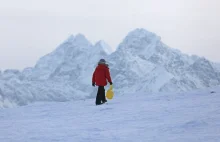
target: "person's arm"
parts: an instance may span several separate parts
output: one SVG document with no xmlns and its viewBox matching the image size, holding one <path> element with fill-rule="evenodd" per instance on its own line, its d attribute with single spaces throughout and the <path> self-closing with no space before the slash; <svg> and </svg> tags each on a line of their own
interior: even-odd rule
<svg viewBox="0 0 220 142">
<path fill-rule="evenodd" d="M 95 75 L 96 69 L 93 73 L 92 81 L 92 85 L 95 86 Z"/>
<path fill-rule="evenodd" d="M 112 84 L 112 82 L 109 70 L 110 69 L 106 68 L 106 72 L 104 73 L 106 73 L 106 77 L 108 81 L 110 84 L 111 86 Z"/>
</svg>

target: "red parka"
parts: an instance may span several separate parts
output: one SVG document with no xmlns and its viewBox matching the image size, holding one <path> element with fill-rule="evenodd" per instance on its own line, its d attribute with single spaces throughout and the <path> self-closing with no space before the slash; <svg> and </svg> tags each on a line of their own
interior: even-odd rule
<svg viewBox="0 0 220 142">
<path fill-rule="evenodd" d="M 93 74 L 92 81 L 94 83 L 98 86 L 106 86 L 107 84 L 107 80 L 109 83 L 113 83 L 112 82 L 110 75 L 109 68 L 104 64 L 99 64 L 96 68 Z"/>
</svg>

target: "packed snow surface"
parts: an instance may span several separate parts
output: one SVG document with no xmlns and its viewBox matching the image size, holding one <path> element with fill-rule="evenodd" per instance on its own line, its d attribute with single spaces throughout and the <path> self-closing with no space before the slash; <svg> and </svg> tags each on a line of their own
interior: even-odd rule
<svg viewBox="0 0 220 142">
<path fill-rule="evenodd" d="M 138 92 L 134 94 L 128 94 L 121 96 L 115 95 L 114 99 L 108 101 L 108 104 L 96 106 L 94 104 L 95 99 L 79 100 L 68 102 L 39 102 L 24 106 L 15 108 L 1 109 L 0 112 L 0 141 L 3 142 L 104 142 L 102 141 L 109 142 L 220 142 L 220 88 L 210 88 L 205 90 L 199 90 L 192 92 L 176 94 L 177 93 L 160 93 L 148 94 Z"/>
</svg>

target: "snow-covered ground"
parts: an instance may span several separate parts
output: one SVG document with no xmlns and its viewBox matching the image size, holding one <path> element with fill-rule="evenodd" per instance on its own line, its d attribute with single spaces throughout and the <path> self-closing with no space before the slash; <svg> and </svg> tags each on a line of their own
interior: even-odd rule
<svg viewBox="0 0 220 142">
<path fill-rule="evenodd" d="M 25 106 L 0 110 L 0 142 L 96 142 L 100 141 L 111 142 L 220 142 L 220 88 L 212 88 L 214 89 L 201 90 L 188 93 L 176 94 L 146 94 L 144 93 L 128 94 L 121 96 L 115 95 L 114 99 L 103 105 L 99 106 L 94 105 L 94 99 L 80 100 L 68 102 L 41 102 L 35 103 Z M 216 93 L 209 93 L 213 91 Z"/>
</svg>

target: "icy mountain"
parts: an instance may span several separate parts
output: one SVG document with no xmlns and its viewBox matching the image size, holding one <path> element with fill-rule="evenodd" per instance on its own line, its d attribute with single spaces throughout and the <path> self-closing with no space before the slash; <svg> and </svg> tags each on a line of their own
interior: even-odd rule
<svg viewBox="0 0 220 142">
<path fill-rule="evenodd" d="M 219 142 L 220 138 L 220 87 L 203 90 L 198 90 L 191 92 L 183 93 L 179 94 L 175 93 L 159 93 L 153 94 L 136 92 L 135 94 L 126 94 L 127 97 L 123 96 L 117 96 L 106 104 L 99 106 L 94 105 L 94 99 L 81 100 L 68 102 L 52 103 L 40 102 L 12 109 L 2 109 L 0 112 L 0 141 L 3 142 L 60 142 L 140 142 Z M 216 93 L 210 93 L 211 91 Z"/>
<path fill-rule="evenodd" d="M 212 63 L 206 59 L 195 56 L 190 56 L 183 54 L 179 51 L 169 47 L 162 42 L 160 37 L 155 34 L 144 29 L 137 29 L 130 32 L 118 47 L 116 51 L 112 53 L 111 49 L 104 41 L 100 41 L 93 45 L 88 41 L 84 35 L 80 34 L 74 36 L 72 35 L 60 45 L 52 52 L 40 58 L 34 67 L 25 69 L 21 72 L 16 70 L 7 70 L 0 73 L 0 107 L 9 107 L 19 105 L 25 105 L 37 101 L 66 101 L 70 100 L 90 98 L 96 96 L 96 89 L 91 86 L 91 82 L 92 74 L 100 58 L 105 58 L 109 64 L 114 86 L 115 94 L 120 95 L 128 93 L 134 93 L 138 91 L 149 92 L 176 92 L 187 91 L 199 88 L 203 88 L 218 85 L 220 84 L 220 66 L 216 63 Z"/>
<path fill-rule="evenodd" d="M 64 42 L 59 46 L 53 52 L 46 55 L 39 60 L 34 68 L 28 68 L 24 69 L 22 73 L 13 70 L 6 71 L 2 74 L 1 78 L 0 87 L 0 107 L 10 107 L 16 105 L 25 105 L 32 102 L 39 101 L 65 101 L 77 99 L 83 99 L 87 97 L 91 97 L 91 93 L 95 90 L 91 86 L 91 77 L 95 67 L 96 67 L 97 63 L 100 58 L 106 58 L 107 54 L 104 50 L 101 44 L 97 43 L 94 47 L 83 35 L 80 34 L 75 36 L 71 36 Z"/>
<path fill-rule="evenodd" d="M 184 54 L 177 50 L 170 48 L 162 42 L 160 37 L 153 33 L 147 31 L 143 29 L 136 29 L 128 34 L 127 36 L 119 46 L 117 50 L 109 56 L 108 55 L 108 59 L 111 63 L 110 66 L 116 90 L 128 92 L 135 92 L 141 90 L 147 92 L 172 92 L 187 91 L 192 90 L 197 88 L 201 88 L 208 87 L 220 84 L 220 73 L 211 62 L 206 59 L 195 56 L 189 56 Z"/>
</svg>

